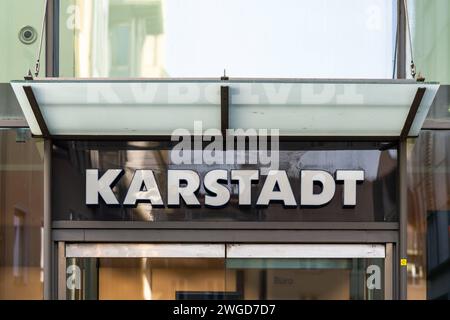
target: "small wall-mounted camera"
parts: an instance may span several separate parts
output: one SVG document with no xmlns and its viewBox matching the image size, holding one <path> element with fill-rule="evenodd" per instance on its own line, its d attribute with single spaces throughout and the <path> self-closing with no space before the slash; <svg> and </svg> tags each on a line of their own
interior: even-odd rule
<svg viewBox="0 0 450 320">
<path fill-rule="evenodd" d="M 34 43 L 37 39 L 37 33 L 36 29 L 31 26 L 26 26 L 22 28 L 21 29 L 18 36 L 20 41 L 24 44 L 26 45 L 30 45 Z"/>
</svg>

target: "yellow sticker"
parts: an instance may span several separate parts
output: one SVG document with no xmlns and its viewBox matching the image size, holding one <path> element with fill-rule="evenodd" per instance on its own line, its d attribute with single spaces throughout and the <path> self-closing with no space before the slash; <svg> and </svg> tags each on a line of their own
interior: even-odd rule
<svg viewBox="0 0 450 320">
<path fill-rule="evenodd" d="M 407 259 L 401 259 L 400 263 L 402 267 L 403 266 L 407 266 Z"/>
</svg>

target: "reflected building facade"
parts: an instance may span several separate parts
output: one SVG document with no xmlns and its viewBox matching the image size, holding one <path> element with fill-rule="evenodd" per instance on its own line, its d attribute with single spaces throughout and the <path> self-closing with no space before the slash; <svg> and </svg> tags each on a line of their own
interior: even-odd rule
<svg viewBox="0 0 450 320">
<path fill-rule="evenodd" d="M 0 236 L 1 240 L 0 259 L 0 299 L 42 299 L 43 279 L 43 260 L 41 247 L 43 234 L 43 143 L 31 140 L 28 129 L 12 129 L 8 130 L 0 130 Z"/>
<path fill-rule="evenodd" d="M 448 299 L 450 290 L 449 285 L 449 237 L 450 187 L 450 164 L 449 160 L 450 146 L 450 132 L 439 130 L 423 130 L 417 142 L 411 145 L 409 165 L 408 194 L 409 203 L 408 228 L 409 233 L 408 242 L 408 253 L 410 261 L 408 266 L 410 298 L 427 299 Z"/>
</svg>

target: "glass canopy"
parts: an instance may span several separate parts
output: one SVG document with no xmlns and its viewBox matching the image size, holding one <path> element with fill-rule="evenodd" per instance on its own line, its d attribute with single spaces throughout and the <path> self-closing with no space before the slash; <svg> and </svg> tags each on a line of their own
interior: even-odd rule
<svg viewBox="0 0 450 320">
<path fill-rule="evenodd" d="M 278 129 L 281 136 L 314 137 L 384 137 L 417 136 L 424 121 L 439 85 L 435 83 L 427 83 L 404 80 L 352 80 L 242 79 L 224 80 L 202 79 L 141 79 L 137 80 L 89 79 L 40 79 L 27 81 L 13 81 L 12 86 L 33 134 L 37 136 L 108 136 L 133 137 L 169 135 L 176 129 L 186 129 L 193 133 L 195 122 L 201 121 L 202 129 Z M 221 87 L 229 87 L 226 92 Z"/>
</svg>

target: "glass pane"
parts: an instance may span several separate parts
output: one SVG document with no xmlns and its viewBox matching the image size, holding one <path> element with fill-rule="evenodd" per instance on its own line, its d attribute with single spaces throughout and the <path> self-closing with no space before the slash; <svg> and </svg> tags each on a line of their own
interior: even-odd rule
<svg viewBox="0 0 450 320">
<path fill-rule="evenodd" d="M 154 221 L 391 221 L 398 221 L 397 196 L 397 149 L 380 150 L 381 146 L 362 143 L 327 144 L 297 143 L 282 143 L 279 153 L 277 168 L 286 171 L 296 202 L 300 204 L 300 169 L 310 169 L 325 170 L 333 174 L 338 170 L 344 168 L 355 168 L 365 170 L 365 181 L 357 186 L 357 203 L 353 209 L 343 208 L 342 201 L 343 184 L 336 184 L 336 192 L 330 203 L 320 208 L 286 207 L 279 203 L 272 203 L 267 208 L 254 206 L 247 208 L 238 205 L 239 201 L 238 185 L 228 181 L 227 185 L 232 196 L 224 208 L 212 209 L 204 206 L 206 191 L 202 182 L 197 195 L 201 206 L 196 208 L 183 205 L 179 207 L 157 207 L 148 202 L 143 202 L 134 207 L 124 205 L 112 206 L 100 201 L 98 205 L 86 205 L 86 169 L 99 169 L 100 175 L 109 169 L 123 168 L 125 172 L 112 190 L 122 204 L 136 169 L 144 169 L 153 170 L 162 197 L 167 205 L 167 169 L 190 169 L 198 172 L 202 181 L 206 173 L 212 169 L 212 165 L 202 164 L 178 164 L 172 161 L 171 154 L 172 145 L 156 142 L 97 142 L 55 141 L 52 162 L 52 204 L 54 220 L 102 220 L 119 221 L 128 220 L 153 222 Z M 213 165 L 214 169 L 222 168 L 228 171 L 235 169 L 260 169 L 267 168 L 267 164 L 247 164 Z M 252 186 L 250 203 L 255 204 L 263 186 L 266 176 L 261 175 L 260 182 Z M 72 181 L 68 186 L 67 181 Z"/>
<path fill-rule="evenodd" d="M 448 285 L 449 269 L 448 264 L 450 260 L 449 221 L 450 204 L 449 200 L 450 190 L 450 131 L 423 131 L 415 143 L 411 141 L 408 159 L 408 270 L 409 281 L 408 292 L 408 299 L 431 299 L 450 298 L 450 291 Z"/>
<path fill-rule="evenodd" d="M 225 293 L 225 276 L 224 259 L 209 259 L 205 258 L 193 259 L 163 258 L 68 258 L 67 263 L 68 273 L 66 298 L 74 300 L 94 299 L 105 300 L 136 300 L 170 300 L 191 298 L 195 294 L 197 299 L 222 297 Z"/>
<path fill-rule="evenodd" d="M 427 119 L 432 120 L 434 124 L 440 126 L 445 124 L 447 129 L 450 128 L 450 85 L 441 85 L 438 90 L 435 98 L 431 106 L 428 114 Z"/>
<path fill-rule="evenodd" d="M 408 3 L 410 14 L 412 36 L 414 55 L 417 71 L 421 73 L 427 80 L 438 81 L 443 84 L 450 84 L 450 48 L 447 41 L 450 37 L 450 2 L 446 0 L 409 0 Z"/>
<path fill-rule="evenodd" d="M 194 1 L 176 0 L 148 0 L 138 1 L 116 0 L 61 0 L 60 31 L 60 76 L 96 77 L 221 77 L 225 68 L 231 77 L 287 77 L 320 78 L 392 78 L 397 4 L 395 0 L 347 0 L 335 1 L 285 0 L 276 4 L 271 0 L 198 0 Z"/>
<path fill-rule="evenodd" d="M 0 120 L 25 120 L 19 104 L 10 84 L 8 83 L 0 83 Z"/>
<path fill-rule="evenodd" d="M 207 259 L 203 258 L 193 259 L 165 258 L 67 258 L 66 299 L 89 299 L 112 300 L 118 299 L 167 300 L 200 299 L 315 299 L 363 300 L 384 299 L 385 284 L 384 279 L 384 259 Z"/>
<path fill-rule="evenodd" d="M 2 44 L 0 52 L 0 83 L 6 83 L 12 80 L 16 80 L 21 79 L 28 74 L 28 70 L 35 71 L 35 65 L 39 47 L 44 9 L 45 0 L 16 0 L 12 1 L 2 0 L 0 3 L 0 43 Z M 44 49 L 42 50 L 41 59 L 40 76 L 45 76 L 45 40 L 44 43 Z"/>
<path fill-rule="evenodd" d="M 438 88 L 438 84 L 409 81 L 375 80 L 370 81 L 358 80 L 233 80 L 225 83 L 229 88 L 229 129 L 277 129 L 280 135 L 305 136 L 368 136 L 372 137 L 399 136 L 403 128 L 415 96 L 421 87 L 426 89 L 422 101 L 413 121 L 409 135 L 417 136 Z M 159 80 L 67 80 L 44 80 L 35 82 L 31 85 L 43 117 L 51 135 L 126 135 L 130 136 L 151 135 L 170 135 L 176 129 L 194 130 L 196 122 L 201 122 L 203 130 L 220 128 L 220 115 L 221 87 L 225 82 L 210 80 L 179 80 L 175 81 Z M 11 83 L 20 102 L 33 134 L 41 135 L 36 119 L 26 97 L 23 86 L 31 84 L 25 81 Z"/>
<path fill-rule="evenodd" d="M 234 279 L 226 282 L 230 289 L 238 288 L 239 295 L 246 299 L 285 299 L 318 300 L 375 300 L 384 299 L 384 259 L 376 259 L 227 259 L 226 263 L 227 271 L 227 279 Z"/>
<path fill-rule="evenodd" d="M 43 255 L 41 246 L 43 234 L 43 144 L 30 138 L 29 131 L 24 129 L 9 130 L 0 130 L 0 241 L 1 245 L 0 256 L 0 299 L 43 299 Z"/>
</svg>

